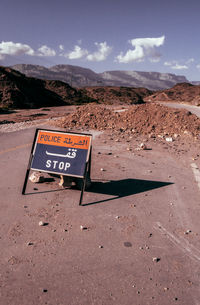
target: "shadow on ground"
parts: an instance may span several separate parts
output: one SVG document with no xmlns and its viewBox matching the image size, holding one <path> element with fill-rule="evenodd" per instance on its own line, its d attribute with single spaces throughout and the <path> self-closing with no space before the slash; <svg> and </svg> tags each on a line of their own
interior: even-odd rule
<svg viewBox="0 0 200 305">
<path fill-rule="evenodd" d="M 101 181 L 96 181 L 92 182 L 92 186 L 91 187 L 87 192 L 89 192 L 103 194 L 114 196 L 113 198 L 82 204 L 85 206 L 88 205 L 96 204 L 120 198 L 152 190 L 158 188 L 159 188 L 173 184 L 172 182 L 153 181 L 149 180 L 131 179 L 122 179 L 124 180 L 110 181 L 103 182 Z"/>
<path fill-rule="evenodd" d="M 167 182 L 147 180 L 135 179 L 128 178 L 130 179 L 116 180 L 97 181 L 92 181 L 92 185 L 91 186 L 87 191 L 88 193 L 92 193 L 103 194 L 113 196 L 112 198 L 108 198 L 98 201 L 86 203 L 82 204 L 82 206 L 86 206 L 106 202 L 117 199 L 144 192 L 163 187 L 173 184 L 173 182 Z M 35 192 L 26 193 L 26 195 L 29 195 L 45 193 L 60 191 L 63 191 L 69 189 L 70 187 L 64 189 L 44 190 L 39 190 L 39 192 L 37 186 L 34 190 Z M 55 180 L 51 178 L 50 178 L 45 180 L 45 182 L 51 182 Z"/>
</svg>

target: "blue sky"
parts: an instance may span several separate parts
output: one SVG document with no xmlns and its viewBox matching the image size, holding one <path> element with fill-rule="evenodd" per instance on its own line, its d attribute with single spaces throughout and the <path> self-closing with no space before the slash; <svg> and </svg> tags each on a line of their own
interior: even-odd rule
<svg viewBox="0 0 200 305">
<path fill-rule="evenodd" d="M 19 63 L 27 63 L 48 66 L 59 64 L 70 64 L 89 68 L 96 72 L 101 72 L 111 70 L 123 70 L 154 71 L 166 73 L 173 73 L 186 76 L 188 80 L 200 80 L 200 39 L 199 35 L 200 23 L 199 19 L 200 1 L 172 0 L 165 1 L 159 0 L 103 0 L 99 1 L 91 0 L 33 0 L 1 0 L 0 11 L 0 65 L 11 65 Z"/>
</svg>

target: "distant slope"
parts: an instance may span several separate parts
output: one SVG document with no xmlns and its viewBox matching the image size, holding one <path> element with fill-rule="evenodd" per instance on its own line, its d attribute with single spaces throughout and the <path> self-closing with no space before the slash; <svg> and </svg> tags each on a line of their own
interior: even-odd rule
<svg viewBox="0 0 200 305">
<path fill-rule="evenodd" d="M 30 77 L 34 77 L 42 79 L 55 80 L 59 80 L 65 82 L 74 87 L 93 86 L 97 86 L 102 83 L 102 78 L 96 73 L 89 69 L 84 68 L 76 66 L 68 65 L 57 65 L 50 68 L 46 68 L 42 66 L 34 65 L 22 64 L 12 66 L 13 70 L 14 69 L 21 72 Z"/>
<path fill-rule="evenodd" d="M 154 92 L 145 88 L 141 88 L 119 87 L 110 86 L 108 87 L 85 87 L 82 89 L 80 89 L 84 95 L 86 95 L 95 100 L 98 100 L 99 103 L 110 104 L 139 104 L 144 103 L 144 98 L 152 94 Z"/>
<path fill-rule="evenodd" d="M 187 79 L 183 76 L 178 76 L 174 74 L 165 73 L 151 72 L 129 71 L 108 71 L 100 74 L 105 81 L 109 82 L 110 85 L 117 85 L 117 83 L 121 86 L 143 87 L 144 87 L 151 90 L 157 90 L 169 88 L 176 84 L 177 83 L 183 82 L 187 82 Z"/>
<path fill-rule="evenodd" d="M 83 95 L 81 91 L 74 88 L 65 83 L 60 81 L 50 80 L 43 80 L 31 77 L 32 78 L 28 77 L 21 73 L 13 69 L 0 66 L 0 108 L 8 109 L 13 108 L 36 108 L 48 106 L 58 106 L 72 104 L 82 103 L 91 101 L 91 99 Z"/>
<path fill-rule="evenodd" d="M 77 66 L 67 65 L 58 65 L 48 68 L 41 66 L 35 65 L 22 64 L 18 65 L 14 65 L 12 68 L 21 72 L 29 76 L 35 77 L 43 79 L 56 80 L 60 80 L 69 84 L 74 87 L 106 86 L 116 86 L 137 87 L 141 87 L 146 88 L 150 90 L 160 90 L 169 88 L 180 82 L 189 82 L 184 76 L 178 76 L 174 74 L 153 72 L 127 71 L 108 71 L 101 73 L 96 73 L 92 70 Z"/>
<path fill-rule="evenodd" d="M 145 101 L 167 101 L 180 102 L 187 103 L 200 106 L 200 85 L 193 85 L 189 83 L 180 83 L 169 89 L 163 90 L 156 92 L 152 95 L 148 96 Z"/>
</svg>

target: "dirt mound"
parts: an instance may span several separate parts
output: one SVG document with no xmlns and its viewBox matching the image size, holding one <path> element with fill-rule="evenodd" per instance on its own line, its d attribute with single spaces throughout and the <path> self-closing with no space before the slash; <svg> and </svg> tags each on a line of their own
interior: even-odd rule
<svg viewBox="0 0 200 305">
<path fill-rule="evenodd" d="M 152 94 L 152 91 L 149 90 L 145 88 L 140 88 L 120 87 L 86 87 L 83 89 L 81 89 L 82 93 L 99 102 L 99 103 L 110 104 L 140 104 L 144 102 L 143 99 L 148 96 Z"/>
<path fill-rule="evenodd" d="M 186 110 L 178 110 L 155 104 L 151 104 L 133 105 L 119 111 L 113 110 L 112 107 L 107 107 L 100 105 L 91 105 L 87 105 L 78 107 L 75 113 L 69 115 L 61 119 L 57 120 L 56 125 L 57 126 L 65 128 L 79 128 L 77 127 L 92 129 L 104 130 L 108 129 L 113 130 L 113 132 L 148 135 L 153 137 L 158 135 L 163 136 L 170 135 L 168 136 L 188 135 L 194 137 L 198 137 L 200 133 L 200 119 Z"/>
<path fill-rule="evenodd" d="M 35 78 L 31 78 L 27 77 L 23 74 L 10 68 L 0 66 L 0 107 L 6 109 L 35 108 L 42 107 L 59 106 L 69 104 L 78 104 L 91 101 L 91 99 L 84 95 L 78 90 L 61 81 L 41 80 Z"/>
<path fill-rule="evenodd" d="M 147 97 L 145 101 L 170 101 L 187 103 L 192 104 L 198 106 L 200 106 L 200 86 L 198 85 L 193 85 L 189 83 L 181 83 L 176 85 L 170 89 L 168 89 L 160 91 L 155 92 L 153 95 Z"/>
</svg>

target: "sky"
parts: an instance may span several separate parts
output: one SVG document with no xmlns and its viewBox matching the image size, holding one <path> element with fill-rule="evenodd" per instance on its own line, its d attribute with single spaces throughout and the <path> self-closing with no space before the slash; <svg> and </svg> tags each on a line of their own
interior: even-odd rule
<svg viewBox="0 0 200 305">
<path fill-rule="evenodd" d="M 79 66 L 91 69 L 97 73 L 114 70 L 148 71 L 184 75 L 190 81 L 200 81 L 200 37 L 199 33 L 200 27 L 200 0 L 135 0 L 47 0 L 1 0 L 0 7 L 0 65 L 7 66 L 21 63 L 42 65 L 48 67 L 60 64 L 67 64 Z"/>
</svg>

